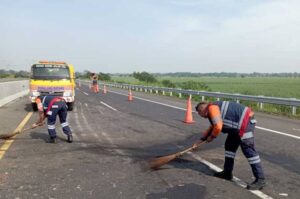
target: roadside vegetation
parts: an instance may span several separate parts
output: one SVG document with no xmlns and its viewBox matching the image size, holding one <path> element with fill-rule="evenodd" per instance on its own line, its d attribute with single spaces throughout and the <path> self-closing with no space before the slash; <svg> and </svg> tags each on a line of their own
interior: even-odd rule
<svg viewBox="0 0 300 199">
<path fill-rule="evenodd" d="M 28 71 L 26 71 L 20 70 L 22 71 L 6 70 L 0 69 L 0 79 L 8 78 L 6 79 L 13 78 L 29 78 L 30 74 Z"/>
<path fill-rule="evenodd" d="M 76 78 L 83 79 L 90 79 L 92 73 L 95 73 L 87 70 L 83 71 L 85 72 L 76 72 L 75 74 Z M 98 77 L 100 81 L 111 81 L 111 76 L 109 74 L 100 72 L 94 72 L 98 74 Z"/>
<path fill-rule="evenodd" d="M 148 74 L 148 76 L 153 76 L 154 81 L 146 81 L 136 77 L 135 73 L 132 74 L 112 75 L 111 78 L 113 82 L 141 85 L 165 87 L 207 91 L 215 92 L 236 93 L 248 95 L 263 96 L 286 98 L 295 98 L 300 99 L 300 73 L 267 74 L 254 73 L 250 74 L 223 73 L 203 74 L 197 74 L 184 73 L 180 75 L 180 73 L 172 74 Z M 255 110 L 270 113 L 291 116 L 292 108 L 293 107 L 268 104 L 264 104 L 262 111 L 258 103 L 248 102 L 240 102 L 250 106 Z M 201 100 L 199 96 L 193 96 L 193 99 L 197 101 Z M 296 117 L 300 118 L 300 108 L 298 108 Z M 212 98 L 205 98 L 208 100 L 216 100 Z M 142 74 L 146 74 L 146 72 L 142 72 Z"/>
</svg>

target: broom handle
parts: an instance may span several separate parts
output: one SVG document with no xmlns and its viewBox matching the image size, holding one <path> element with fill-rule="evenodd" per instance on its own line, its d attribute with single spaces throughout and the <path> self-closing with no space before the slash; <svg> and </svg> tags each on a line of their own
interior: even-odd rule
<svg viewBox="0 0 300 199">
<path fill-rule="evenodd" d="M 188 148 L 183 151 L 179 152 L 177 156 L 183 155 L 184 154 L 198 147 L 204 143 L 205 143 L 205 141 L 201 141 L 196 143 L 195 142 L 196 146 L 195 148 L 193 144 L 193 146 Z"/>
</svg>

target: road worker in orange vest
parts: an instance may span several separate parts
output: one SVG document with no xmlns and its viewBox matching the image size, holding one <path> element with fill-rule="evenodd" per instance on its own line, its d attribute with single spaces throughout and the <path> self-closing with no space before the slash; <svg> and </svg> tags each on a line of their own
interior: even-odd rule
<svg viewBox="0 0 300 199">
<path fill-rule="evenodd" d="M 98 79 L 98 75 L 96 73 L 92 73 L 91 76 L 91 81 L 92 87 L 91 87 L 93 91 L 93 92 L 98 93 L 99 91 Z"/>
<path fill-rule="evenodd" d="M 235 102 L 222 101 L 218 101 L 212 103 L 200 102 L 195 108 L 200 116 L 206 118 L 210 121 L 211 125 L 206 131 L 201 139 L 204 141 L 210 142 L 214 140 L 221 132 L 228 134 L 225 144 L 225 157 L 224 170 L 220 172 L 216 172 L 215 175 L 217 177 L 228 180 L 232 180 L 233 176 L 232 171 L 233 171 L 235 155 L 238 148 L 240 146 L 252 169 L 253 174 L 255 177 L 255 181 L 247 185 L 247 189 L 254 190 L 258 190 L 262 189 L 265 185 L 265 178 L 261 163 L 261 160 L 255 148 L 254 141 L 254 133 L 256 121 L 254 118 L 254 114 L 249 107 L 247 107 Z"/>
</svg>

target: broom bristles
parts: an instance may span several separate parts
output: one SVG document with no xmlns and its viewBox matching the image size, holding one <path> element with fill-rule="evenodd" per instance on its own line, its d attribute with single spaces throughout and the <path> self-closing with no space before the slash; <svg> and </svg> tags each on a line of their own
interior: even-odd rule
<svg viewBox="0 0 300 199">
<path fill-rule="evenodd" d="M 32 127 L 28 127 L 30 128 L 26 128 L 22 130 L 19 130 L 9 134 L 6 134 L 0 135 L 0 139 L 8 139 L 22 132 L 23 132 L 33 129 Z"/>
<path fill-rule="evenodd" d="M 199 141 L 201 142 L 196 143 L 195 142 L 196 146 L 195 148 L 193 144 L 193 146 L 186 149 L 180 152 L 178 152 L 174 154 L 169 155 L 157 158 L 151 159 L 149 162 L 150 168 L 153 169 L 157 169 L 163 165 L 182 155 L 198 147 L 202 144 L 206 142 L 202 141 Z"/>
<path fill-rule="evenodd" d="M 173 154 L 157 158 L 151 159 L 149 163 L 150 163 L 150 168 L 155 169 L 157 169 L 163 165 L 169 162 L 177 157 L 177 153 L 175 154 Z"/>
</svg>

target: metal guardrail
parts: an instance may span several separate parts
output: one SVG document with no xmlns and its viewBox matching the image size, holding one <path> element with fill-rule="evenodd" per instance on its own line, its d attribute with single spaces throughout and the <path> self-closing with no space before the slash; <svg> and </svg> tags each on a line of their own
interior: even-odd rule
<svg viewBox="0 0 300 199">
<path fill-rule="evenodd" d="M 206 99 L 203 97 L 214 97 L 218 99 L 222 98 L 231 99 L 237 101 L 242 100 L 256 102 L 260 103 L 260 107 L 262 110 L 263 104 L 263 103 L 280 105 L 291 106 L 292 108 L 292 114 L 295 115 L 296 113 L 296 107 L 300 107 L 300 100 L 295 98 L 281 98 L 273 97 L 259 96 L 255 96 L 239 94 L 234 94 L 218 92 L 197 91 L 195 90 L 186 90 L 174 88 L 155 87 L 151 86 L 135 85 L 129 84 L 111 83 L 107 83 L 101 82 L 98 84 L 102 85 L 106 84 L 104 85 L 111 87 L 116 87 L 126 89 L 138 90 L 143 91 L 151 91 L 149 92 L 155 91 L 156 93 L 160 92 L 164 94 L 169 93 L 170 93 L 171 97 L 173 93 L 177 93 L 181 97 L 182 94 L 202 96 L 202 100 Z M 83 82 L 89 83 L 89 81 L 85 81 Z M 81 81 L 83 80 L 78 80 Z"/>
</svg>

